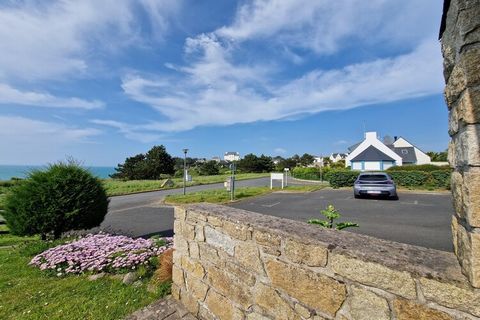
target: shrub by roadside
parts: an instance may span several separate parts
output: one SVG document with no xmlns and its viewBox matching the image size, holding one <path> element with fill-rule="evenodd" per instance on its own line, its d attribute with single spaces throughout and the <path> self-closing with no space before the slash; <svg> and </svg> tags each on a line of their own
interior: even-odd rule
<svg viewBox="0 0 480 320">
<path fill-rule="evenodd" d="M 100 225 L 106 215 L 108 206 L 108 198 L 100 180 L 94 177 L 90 172 L 73 162 L 50 165 L 45 171 L 32 171 L 26 180 L 10 188 L 4 201 L 4 212 L 2 213 L 11 232 L 16 235 L 31 235 L 40 234 L 44 240 L 48 234 L 58 239 L 63 231 L 87 229 Z"/>
</svg>

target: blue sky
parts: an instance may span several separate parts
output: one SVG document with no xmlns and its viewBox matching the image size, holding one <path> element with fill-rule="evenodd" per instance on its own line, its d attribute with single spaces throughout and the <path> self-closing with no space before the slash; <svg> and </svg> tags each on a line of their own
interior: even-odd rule
<svg viewBox="0 0 480 320">
<path fill-rule="evenodd" d="M 348 146 L 362 139 L 364 130 L 377 131 L 380 135 L 403 136 L 426 151 L 442 151 L 447 148 L 447 110 L 443 98 L 442 60 L 437 36 L 442 4 L 436 0 L 374 0 L 370 1 L 350 0 L 249 0 L 241 1 L 151 0 L 15 1 L 0 2 L 0 156 L 0 164 L 43 164 L 72 156 L 88 165 L 116 165 L 127 156 L 146 151 L 154 144 L 164 144 L 172 155 L 180 155 L 182 148 L 189 148 L 193 157 L 221 156 L 225 151 L 287 156 L 306 152 L 319 155 L 345 151 Z"/>
</svg>

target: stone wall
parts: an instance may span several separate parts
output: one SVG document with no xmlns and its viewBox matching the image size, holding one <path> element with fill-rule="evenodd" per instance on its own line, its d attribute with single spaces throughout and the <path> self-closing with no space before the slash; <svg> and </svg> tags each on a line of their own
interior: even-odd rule
<svg viewBox="0 0 480 320">
<path fill-rule="evenodd" d="M 442 35 L 442 50 L 444 58 L 445 99 L 449 109 L 449 133 L 451 137 L 451 142 L 449 148 L 449 161 L 454 170 L 452 177 L 452 186 L 455 212 L 452 221 L 453 240 L 456 254 L 464 272 L 475 287 L 480 287 L 480 0 L 452 0 L 444 13 L 445 30 Z"/>
<path fill-rule="evenodd" d="M 471 287 L 461 270 L 454 254 L 440 251 L 391 242 L 349 232 L 323 229 L 306 223 L 283 219 L 218 205 L 198 204 L 175 209 L 175 244 L 172 295 L 184 304 L 191 313 L 201 319 L 430 319 L 480 319 L 480 290 Z"/>
</svg>

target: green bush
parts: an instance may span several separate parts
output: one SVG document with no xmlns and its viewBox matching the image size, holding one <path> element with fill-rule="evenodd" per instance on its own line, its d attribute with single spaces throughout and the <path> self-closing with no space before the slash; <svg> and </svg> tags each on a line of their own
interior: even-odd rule
<svg viewBox="0 0 480 320">
<path fill-rule="evenodd" d="M 427 172 L 443 170 L 447 171 L 451 171 L 451 168 L 448 166 L 440 166 L 429 164 L 424 164 L 422 165 L 412 165 L 394 166 L 387 169 L 387 172 L 396 171 L 422 171 Z"/>
<path fill-rule="evenodd" d="M 292 172 L 292 176 L 295 178 L 309 180 L 327 180 L 325 179 L 325 175 L 329 170 L 330 172 L 330 168 L 326 167 L 327 168 L 309 167 L 296 167 L 290 172 Z"/>
<path fill-rule="evenodd" d="M 100 180 L 96 178 L 88 171 L 73 162 L 50 165 L 45 171 L 32 171 L 24 182 L 11 188 L 5 200 L 5 211 L 3 215 L 11 232 L 17 235 L 29 235 L 40 234 L 44 240 L 48 234 L 55 238 L 59 238 L 62 232 L 72 230 L 87 229 L 98 226 L 103 220 L 108 208 L 108 198 Z"/>
<path fill-rule="evenodd" d="M 325 180 L 327 180 L 333 188 L 335 188 L 353 186 L 354 183 L 360 172 L 358 171 L 354 171 L 348 170 L 342 169 L 344 170 L 331 170 L 327 172 L 325 176 Z"/>
<path fill-rule="evenodd" d="M 451 171 L 449 170 L 438 170 L 436 171 L 432 171 L 431 174 L 436 187 L 450 189 Z"/>
<path fill-rule="evenodd" d="M 393 179 L 397 185 L 402 186 L 410 187 L 421 186 L 425 185 L 430 181 L 431 176 L 428 172 L 420 171 L 388 171 L 388 173 Z"/>
</svg>

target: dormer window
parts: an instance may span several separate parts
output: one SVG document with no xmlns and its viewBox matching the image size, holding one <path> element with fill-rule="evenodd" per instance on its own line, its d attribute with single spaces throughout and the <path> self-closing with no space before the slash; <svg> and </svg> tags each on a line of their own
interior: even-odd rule
<svg viewBox="0 0 480 320">
<path fill-rule="evenodd" d="M 408 150 L 407 149 L 403 149 L 401 150 L 402 154 L 408 154 Z"/>
</svg>

